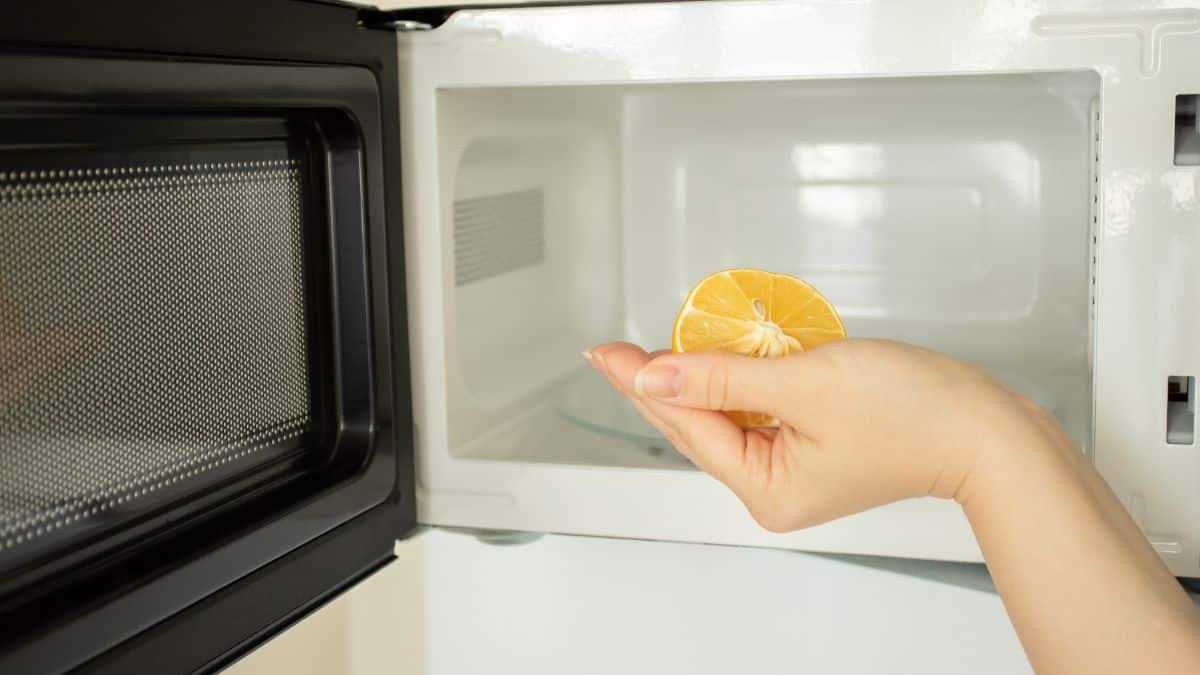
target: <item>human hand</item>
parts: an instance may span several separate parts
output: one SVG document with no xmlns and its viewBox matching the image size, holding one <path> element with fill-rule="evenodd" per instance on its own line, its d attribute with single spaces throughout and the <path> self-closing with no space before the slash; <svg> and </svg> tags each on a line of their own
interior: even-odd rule
<svg viewBox="0 0 1200 675">
<path fill-rule="evenodd" d="M 1063 443 L 1066 436 L 1054 418 L 1031 401 L 973 366 L 934 352 L 899 343 L 875 340 L 851 339 L 825 344 L 811 351 L 780 358 L 759 359 L 718 352 L 678 354 L 645 351 L 627 342 L 601 345 L 585 355 L 681 453 L 733 490 L 763 527 L 778 532 L 802 528 L 906 498 L 928 495 L 966 500 L 973 476 L 992 460 L 992 453 Z M 720 411 L 737 410 L 769 413 L 780 420 L 780 428 L 741 429 Z"/>
<path fill-rule="evenodd" d="M 798 529 L 901 499 L 929 495 L 961 502 L 1003 601 L 1037 672 L 1132 673 L 1193 673 L 1200 662 L 1200 615 L 1119 501 L 1051 414 L 976 368 L 943 355 L 899 343 L 850 338 L 781 358 L 758 359 L 723 353 L 648 354 L 634 344 L 616 343 L 595 347 L 588 359 L 687 457 L 733 490 L 760 524 L 774 532 Z M 779 429 L 742 429 L 717 410 L 765 412 L 780 419 Z M 1115 596 L 1122 611 L 1112 611 Z"/>
</svg>

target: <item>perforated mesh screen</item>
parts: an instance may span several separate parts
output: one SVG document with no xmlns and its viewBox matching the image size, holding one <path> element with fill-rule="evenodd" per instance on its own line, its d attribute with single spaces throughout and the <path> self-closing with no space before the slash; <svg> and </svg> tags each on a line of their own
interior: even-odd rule
<svg viewBox="0 0 1200 675">
<path fill-rule="evenodd" d="M 540 263 L 545 257 L 543 193 L 538 189 L 454 201 L 454 241 L 456 286 L 461 286 Z"/>
<path fill-rule="evenodd" d="M 252 161 L 0 172 L 0 556 L 58 530 L 113 515 L 125 503 L 154 498 L 155 492 L 234 462 L 264 457 L 296 440 L 312 426 L 302 248 L 304 213 L 302 167 L 295 158 Z"/>
</svg>

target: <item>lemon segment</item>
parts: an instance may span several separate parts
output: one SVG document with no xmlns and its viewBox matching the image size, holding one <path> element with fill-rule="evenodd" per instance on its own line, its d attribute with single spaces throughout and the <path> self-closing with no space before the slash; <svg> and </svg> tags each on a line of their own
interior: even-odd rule
<svg viewBox="0 0 1200 675">
<path fill-rule="evenodd" d="M 672 334 L 672 351 L 679 352 L 717 350 L 764 358 L 777 357 L 812 349 L 822 344 L 847 337 L 845 328 L 833 304 L 811 285 L 794 276 L 755 269 L 731 269 L 712 274 L 701 280 L 689 293 L 674 323 Z M 778 426 L 778 420 L 762 413 L 732 412 L 728 415 L 741 426 Z"/>
</svg>

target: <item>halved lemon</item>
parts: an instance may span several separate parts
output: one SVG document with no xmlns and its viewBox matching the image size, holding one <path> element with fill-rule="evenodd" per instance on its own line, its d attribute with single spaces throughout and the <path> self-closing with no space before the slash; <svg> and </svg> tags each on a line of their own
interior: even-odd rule
<svg viewBox="0 0 1200 675">
<path fill-rule="evenodd" d="M 795 276 L 754 269 L 731 269 L 712 274 L 700 281 L 689 293 L 674 323 L 671 350 L 678 352 L 717 350 L 757 357 L 777 357 L 814 348 L 821 344 L 846 337 L 845 328 L 832 303 L 811 285 Z M 749 412 L 730 412 L 730 417 L 743 427 L 778 426 L 778 420 L 766 414 Z"/>
</svg>

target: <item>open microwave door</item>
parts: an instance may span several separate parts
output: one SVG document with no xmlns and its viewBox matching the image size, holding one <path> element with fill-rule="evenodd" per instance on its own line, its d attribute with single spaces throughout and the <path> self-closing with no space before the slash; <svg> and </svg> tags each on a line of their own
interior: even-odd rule
<svg viewBox="0 0 1200 675">
<path fill-rule="evenodd" d="M 0 596 L 0 672 L 191 672 L 217 669 L 390 560 L 394 541 L 415 526 L 403 243 L 400 234 L 397 73 L 394 32 L 360 27 L 357 8 L 339 3 L 278 0 L 181 2 L 154 1 L 6 3 L 0 9 Z"/>
</svg>

